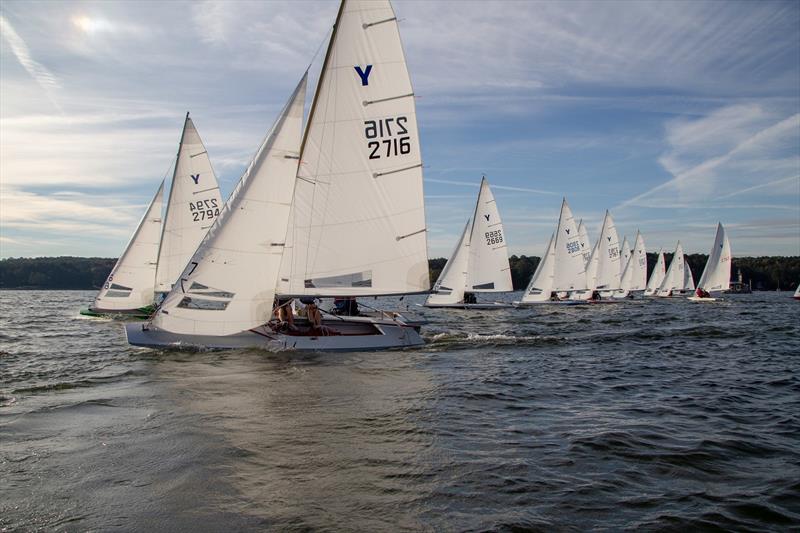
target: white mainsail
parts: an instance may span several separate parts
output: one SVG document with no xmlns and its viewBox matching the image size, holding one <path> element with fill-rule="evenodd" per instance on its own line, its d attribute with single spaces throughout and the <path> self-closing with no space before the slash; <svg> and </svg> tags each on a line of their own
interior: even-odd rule
<svg viewBox="0 0 800 533">
<path fill-rule="evenodd" d="M 169 292 L 223 207 L 217 180 L 212 168 L 209 157 L 200 137 L 191 119 L 187 113 L 176 161 L 163 226 L 155 280 L 155 292 L 162 293 Z"/>
<path fill-rule="evenodd" d="M 592 247 L 588 231 L 582 219 L 578 222 L 578 232 L 580 240 L 580 245 L 585 265 L 588 265 L 590 260 L 592 251 Z"/>
<path fill-rule="evenodd" d="M 684 257 L 684 271 L 683 284 L 681 288 L 684 291 L 695 291 L 695 285 L 692 272 L 689 264 L 685 260 L 685 255 Z"/>
<path fill-rule="evenodd" d="M 483 176 L 473 218 L 469 247 L 470 259 L 467 271 L 467 292 L 509 292 L 513 290 L 510 268 L 504 231 L 497 204 L 491 191 L 487 180 Z"/>
<path fill-rule="evenodd" d="M 617 290 L 620 286 L 620 275 L 621 271 L 619 266 L 620 256 L 618 237 L 614 223 L 610 213 L 606 211 L 600 235 L 591 255 L 587 272 L 587 287 L 591 290 Z"/>
<path fill-rule="evenodd" d="M 666 270 L 665 259 L 663 249 L 659 249 L 657 256 L 657 260 L 648 282 L 647 283 L 644 294 L 649 296 L 655 294 L 658 290 L 663 282 L 666 275 Z"/>
<path fill-rule="evenodd" d="M 646 289 L 647 283 L 647 256 L 645 242 L 643 237 L 638 230 L 629 262 L 631 276 L 629 290 L 634 291 L 642 291 Z"/>
<path fill-rule="evenodd" d="M 730 287 L 730 282 L 732 258 L 730 244 L 724 228 L 721 223 L 718 223 L 714 242 L 704 269 L 702 274 L 698 282 L 697 287 L 709 292 L 714 291 L 727 291 Z"/>
<path fill-rule="evenodd" d="M 555 260 L 555 235 L 553 234 L 550 239 L 545 253 L 542 257 L 529 283 L 521 300 L 523 303 L 530 302 L 538 302 L 550 300 L 553 284 Z"/>
<path fill-rule="evenodd" d="M 422 169 L 414 96 L 394 13 L 388 0 L 347 0 L 341 4 L 310 113 L 301 152 L 301 161 L 294 187 L 294 194 L 278 290 L 283 295 L 360 296 L 427 292 L 430 286 L 428 267 Z"/>
<path fill-rule="evenodd" d="M 471 220 L 468 220 L 453 252 L 444 267 L 433 287 L 432 292 L 426 300 L 426 305 L 448 305 L 463 302 L 467 281 L 467 274 L 470 255 L 469 250 L 469 241 L 470 231 L 472 227 Z"/>
<path fill-rule="evenodd" d="M 619 263 L 620 267 L 620 277 L 624 273 L 631 255 L 631 248 L 629 244 L 626 235 L 623 240 L 622 248 L 620 248 L 621 254 Z"/>
<path fill-rule="evenodd" d="M 187 265 L 178 282 L 162 304 L 152 321 L 155 326 L 173 333 L 213 335 L 226 335 L 248 330 L 270 319 L 292 197 L 292 187 L 297 172 L 307 78 L 305 74 L 233 192 L 216 222 Z"/>
<path fill-rule="evenodd" d="M 161 217 L 164 182 L 163 180 L 125 249 L 109 275 L 106 282 L 94 301 L 93 309 L 113 311 L 135 310 L 152 304 L 155 280 L 155 275 L 162 222 Z"/>
<path fill-rule="evenodd" d="M 657 293 L 658 296 L 670 296 L 674 290 L 682 290 L 686 282 L 685 261 L 683 250 L 679 240 L 672 258 L 672 259 Z"/>
<path fill-rule="evenodd" d="M 552 290 L 556 292 L 565 291 L 577 291 L 586 289 L 586 268 L 580 244 L 580 239 L 573 215 L 565 199 L 563 198 L 555 240 L 555 250 L 554 257 L 555 261 L 553 285 Z"/>
</svg>

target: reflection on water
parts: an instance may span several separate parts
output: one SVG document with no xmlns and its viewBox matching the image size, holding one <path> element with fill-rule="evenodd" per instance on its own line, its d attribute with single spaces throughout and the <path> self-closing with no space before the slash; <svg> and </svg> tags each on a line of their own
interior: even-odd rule
<svg viewBox="0 0 800 533">
<path fill-rule="evenodd" d="M 0 292 L 0 505 L 0 528 L 27 530 L 192 529 L 206 530 L 321 529 L 387 530 L 636 529 L 787 529 L 800 521 L 800 377 L 800 304 L 781 294 L 736 295 L 712 306 L 678 300 L 614 305 L 475 312 L 416 309 L 429 319 L 424 348 L 399 352 L 340 354 L 269 353 L 256 351 L 159 352 L 127 347 L 119 321 L 79 319 L 76 310 L 93 296 L 88 292 Z"/>
</svg>

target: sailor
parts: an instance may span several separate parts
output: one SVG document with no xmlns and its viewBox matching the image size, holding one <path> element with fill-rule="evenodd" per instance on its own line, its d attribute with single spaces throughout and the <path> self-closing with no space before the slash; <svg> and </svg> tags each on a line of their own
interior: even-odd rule
<svg viewBox="0 0 800 533">
<path fill-rule="evenodd" d="M 291 331 L 296 329 L 294 325 L 293 302 L 293 298 L 276 298 L 273 311 L 274 317 L 278 320 L 280 329 L 290 330 Z"/>
</svg>

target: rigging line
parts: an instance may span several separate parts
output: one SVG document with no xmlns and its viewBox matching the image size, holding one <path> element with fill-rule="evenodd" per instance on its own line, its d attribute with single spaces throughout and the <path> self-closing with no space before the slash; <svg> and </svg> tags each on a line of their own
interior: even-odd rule
<svg viewBox="0 0 800 533">
<path fill-rule="evenodd" d="M 330 35 L 333 30 L 334 26 L 331 26 L 326 33 L 318 46 L 309 63 L 306 70 L 309 71 L 314 61 L 319 54 L 323 46 L 328 40 Z"/>
</svg>

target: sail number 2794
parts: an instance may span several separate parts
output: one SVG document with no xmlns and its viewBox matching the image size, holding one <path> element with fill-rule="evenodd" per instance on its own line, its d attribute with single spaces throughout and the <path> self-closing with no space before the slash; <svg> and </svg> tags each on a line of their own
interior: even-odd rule
<svg viewBox="0 0 800 533">
<path fill-rule="evenodd" d="M 367 146 L 370 152 L 369 159 L 377 159 L 409 154 L 411 151 L 410 139 L 406 125 L 408 120 L 406 116 L 399 116 L 382 119 L 364 121 L 365 129 L 365 135 L 368 141 Z"/>
</svg>

